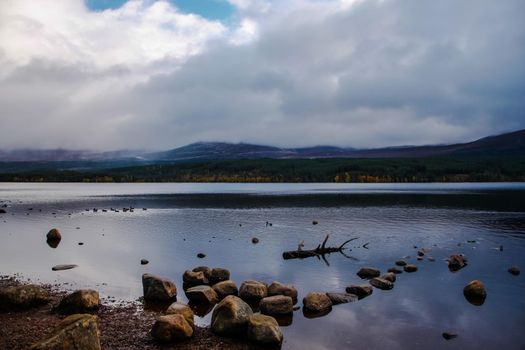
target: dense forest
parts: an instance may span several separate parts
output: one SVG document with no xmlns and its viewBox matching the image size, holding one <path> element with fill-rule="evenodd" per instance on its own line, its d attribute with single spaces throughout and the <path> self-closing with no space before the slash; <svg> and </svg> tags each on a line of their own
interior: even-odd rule
<svg viewBox="0 0 525 350">
<path fill-rule="evenodd" d="M 7 182 L 15 181 L 22 182 L 355 182 L 360 183 L 389 182 L 467 182 L 494 181 L 525 181 L 525 156 L 471 156 L 461 157 L 360 159 L 338 158 L 310 159 L 258 159 L 224 160 L 177 163 L 165 163 L 126 167 L 88 170 L 60 170 L 60 162 L 43 164 L 43 168 L 17 172 L 3 172 L 0 162 L 0 181 Z"/>
</svg>

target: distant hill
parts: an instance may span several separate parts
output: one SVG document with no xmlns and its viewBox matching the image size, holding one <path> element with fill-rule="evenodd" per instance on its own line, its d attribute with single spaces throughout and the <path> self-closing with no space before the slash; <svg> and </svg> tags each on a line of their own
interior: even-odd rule
<svg viewBox="0 0 525 350">
<path fill-rule="evenodd" d="M 320 146 L 300 148 L 283 148 L 243 143 L 200 142 L 161 152 L 148 153 L 137 151 L 126 150 L 111 152 L 95 152 L 58 149 L 54 150 L 24 150 L 0 151 L 0 162 L 83 162 L 82 167 L 89 167 L 89 162 L 97 162 L 102 167 L 112 167 L 112 161 L 121 165 L 123 161 L 138 165 L 156 163 L 219 160 L 254 159 L 270 158 L 275 159 L 345 158 L 414 158 L 448 156 L 504 156 L 525 155 L 525 129 L 500 135 L 487 137 L 471 142 L 447 145 L 409 146 L 368 149 L 343 148 L 331 146 Z"/>
</svg>

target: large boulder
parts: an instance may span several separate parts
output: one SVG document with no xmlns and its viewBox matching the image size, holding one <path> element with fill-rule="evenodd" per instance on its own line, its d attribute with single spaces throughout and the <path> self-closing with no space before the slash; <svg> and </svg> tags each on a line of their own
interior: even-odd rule
<svg viewBox="0 0 525 350">
<path fill-rule="evenodd" d="M 366 267 L 362 267 L 357 273 L 358 276 L 363 279 L 368 279 L 381 276 L 380 275 L 380 270 L 374 268 Z"/>
<path fill-rule="evenodd" d="M 166 309 L 165 313 L 166 315 L 177 314 L 182 315 L 188 323 L 189 325 L 193 327 L 194 323 L 194 313 L 192 309 L 187 305 L 183 303 L 179 302 L 174 302 Z"/>
<path fill-rule="evenodd" d="M 185 293 L 189 301 L 192 302 L 197 303 L 214 304 L 218 301 L 218 297 L 215 291 L 209 286 L 205 285 L 201 285 L 186 289 Z"/>
<path fill-rule="evenodd" d="M 479 306 L 483 305 L 487 295 L 486 290 L 484 285 L 481 281 L 477 280 L 473 280 L 467 284 L 464 288 L 463 292 L 465 297 L 470 303 L 474 305 Z"/>
<path fill-rule="evenodd" d="M 448 261 L 448 265 L 449 269 L 451 272 L 455 272 L 461 269 L 467 265 L 467 259 L 461 254 L 454 254 L 449 256 Z"/>
<path fill-rule="evenodd" d="M 186 270 L 183 275 L 183 281 L 185 288 L 194 287 L 194 286 L 203 285 L 207 285 L 209 282 L 203 271 L 199 271 L 195 272 L 195 271 Z"/>
<path fill-rule="evenodd" d="M 61 239 L 61 235 L 60 231 L 56 228 L 52 228 L 47 234 L 46 237 L 47 241 L 60 241 Z"/>
<path fill-rule="evenodd" d="M 154 339 L 161 341 L 167 341 L 187 339 L 192 337 L 193 333 L 193 329 L 184 316 L 180 314 L 171 314 L 169 315 L 159 316 L 156 320 L 151 331 L 151 334 Z"/>
<path fill-rule="evenodd" d="M 258 301 L 268 295 L 268 288 L 266 284 L 262 282 L 250 280 L 247 280 L 240 285 L 239 292 L 239 297 L 244 300 L 253 301 Z"/>
<path fill-rule="evenodd" d="M 358 300 L 358 296 L 354 294 L 346 293 L 341 293 L 329 292 L 325 294 L 329 297 L 333 305 L 341 304 L 345 303 L 354 302 Z"/>
<path fill-rule="evenodd" d="M 234 281 L 230 280 L 226 280 L 226 281 L 219 282 L 213 285 L 213 289 L 216 293 L 220 301 L 221 300 L 225 298 L 225 297 L 229 295 L 233 295 L 237 296 L 238 294 L 238 289 Z"/>
<path fill-rule="evenodd" d="M 212 314 L 211 325 L 211 330 L 215 333 L 221 335 L 237 335 L 245 333 L 248 325 L 249 318 L 253 315 L 253 311 L 248 304 L 238 297 L 231 295 L 226 297 L 217 305 Z"/>
<path fill-rule="evenodd" d="M 91 313 L 94 313 L 99 309 L 100 303 L 99 293 L 94 290 L 87 289 L 85 290 L 78 290 L 64 297 L 59 304 L 56 309 L 59 313 L 64 314 Z"/>
<path fill-rule="evenodd" d="M 351 285 L 346 288 L 346 292 L 352 294 L 357 295 L 358 299 L 362 299 L 372 294 L 373 290 L 372 286 L 368 285 Z"/>
<path fill-rule="evenodd" d="M 76 350 L 80 349 L 85 350 L 101 350 L 100 339 L 100 334 L 98 328 L 96 316 L 88 314 L 75 314 L 69 316 L 60 322 L 60 323 L 50 335 L 36 343 L 30 348 L 33 350 Z"/>
<path fill-rule="evenodd" d="M 297 290 L 293 285 L 289 284 L 284 284 L 277 281 L 273 281 L 268 288 L 268 296 L 281 295 L 287 296 L 292 298 L 294 304 L 297 302 L 298 294 Z"/>
<path fill-rule="evenodd" d="M 0 310 L 23 309 L 41 305 L 48 303 L 51 299 L 49 292 L 41 287 L 36 285 L 28 284 L 30 285 L 12 286 L 0 288 Z"/>
<path fill-rule="evenodd" d="M 259 307 L 262 314 L 269 315 L 283 315 L 288 314 L 293 312 L 293 302 L 291 297 L 282 295 L 274 295 L 276 296 L 271 296 L 263 298 L 260 302 Z"/>
<path fill-rule="evenodd" d="M 230 271 L 224 268 L 213 268 L 210 275 L 209 279 L 210 285 L 213 285 L 220 282 L 225 281 L 230 279 Z"/>
<path fill-rule="evenodd" d="M 165 301 L 169 301 L 176 298 L 177 293 L 177 289 L 175 284 L 169 280 L 164 278 L 149 274 L 143 274 L 142 279 L 144 300 L 148 300 Z"/>
<path fill-rule="evenodd" d="M 317 292 L 309 292 L 303 299 L 303 310 L 306 312 L 317 313 L 324 312 L 332 308 L 332 302 L 329 297 L 325 293 Z"/>
<path fill-rule="evenodd" d="M 262 344 L 274 345 L 278 345 L 282 343 L 283 339 L 283 335 L 277 322 L 273 317 L 265 315 L 259 314 L 255 314 L 250 317 L 248 322 L 247 335 L 248 339 L 254 342 Z"/>
<path fill-rule="evenodd" d="M 395 286 L 394 285 L 391 281 L 381 278 L 378 277 L 371 279 L 369 282 L 371 285 L 379 289 L 385 290 L 389 290 L 393 288 Z"/>
</svg>

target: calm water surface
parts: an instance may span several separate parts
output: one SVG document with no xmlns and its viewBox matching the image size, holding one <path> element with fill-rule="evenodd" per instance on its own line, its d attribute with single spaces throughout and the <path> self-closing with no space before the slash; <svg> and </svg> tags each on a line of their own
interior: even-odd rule
<svg viewBox="0 0 525 350">
<path fill-rule="evenodd" d="M 201 265 L 227 267 L 238 284 L 247 279 L 292 283 L 297 287 L 300 299 L 310 291 L 343 291 L 348 284 L 363 283 L 355 274 L 361 266 L 374 266 L 385 272 L 397 259 L 408 256 L 420 269 L 415 274 L 399 274 L 394 290 L 387 291 L 374 290 L 373 295 L 358 302 L 335 306 L 327 316 L 311 319 L 305 318 L 300 310 L 294 313 L 292 324 L 282 328 L 285 336 L 284 349 L 525 349 L 525 283 L 523 274 L 515 278 L 506 271 L 515 264 L 525 270 L 525 184 L 0 184 L 0 205 L 7 204 L 7 214 L 0 214 L 0 274 L 20 274 L 24 277 L 43 282 L 60 283 L 71 289 L 88 287 L 99 290 L 104 297 L 135 300 L 141 296 L 141 276 L 145 271 L 173 279 L 179 288 L 179 300 L 186 301 L 182 288 L 182 275 L 185 270 Z M 281 252 L 294 249 L 304 239 L 306 249 L 315 247 L 329 232 L 332 245 L 338 245 L 349 238 L 358 237 L 346 250 L 347 257 L 337 253 L 326 257 L 327 262 L 314 258 L 283 261 Z M 473 306 L 464 299 L 462 289 L 471 279 L 481 279 L 487 287 L 488 296 L 483 306 Z M 451 253 L 465 253 L 470 265 L 456 273 L 450 273 L 444 260 Z M 62 231 L 63 238 L 56 250 L 45 244 L 45 235 L 54 226 Z M 436 261 L 416 261 L 416 247 L 431 247 L 430 254 Z M 80 265 L 75 269 L 58 272 L 51 271 L 51 266 L 70 263 Z M 457 332 L 460 337 L 446 342 L 440 334 L 449 330 Z M 101 211 L 112 207 L 120 209 L 130 206 L 137 208 L 133 213 Z M 198 324 L 209 324 L 210 314 L 198 319 Z M 251 244 L 252 236 L 261 239 L 258 245 Z M 150 260 L 149 265 L 140 265 L 141 257 Z M 207 254 L 203 260 L 195 256 L 200 252 Z"/>
</svg>

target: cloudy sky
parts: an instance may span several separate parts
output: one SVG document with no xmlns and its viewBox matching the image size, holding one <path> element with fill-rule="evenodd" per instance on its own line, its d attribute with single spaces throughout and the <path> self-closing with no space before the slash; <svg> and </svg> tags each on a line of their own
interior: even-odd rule
<svg viewBox="0 0 525 350">
<path fill-rule="evenodd" d="M 396 145 L 449 143 L 525 128 L 525 2 L 520 0 L 166 0 L 0 0 L 0 148 L 62 148 L 104 150 L 124 149 L 166 149 L 198 141 L 249 142 L 282 146 L 331 145 L 365 147 Z"/>
</svg>

